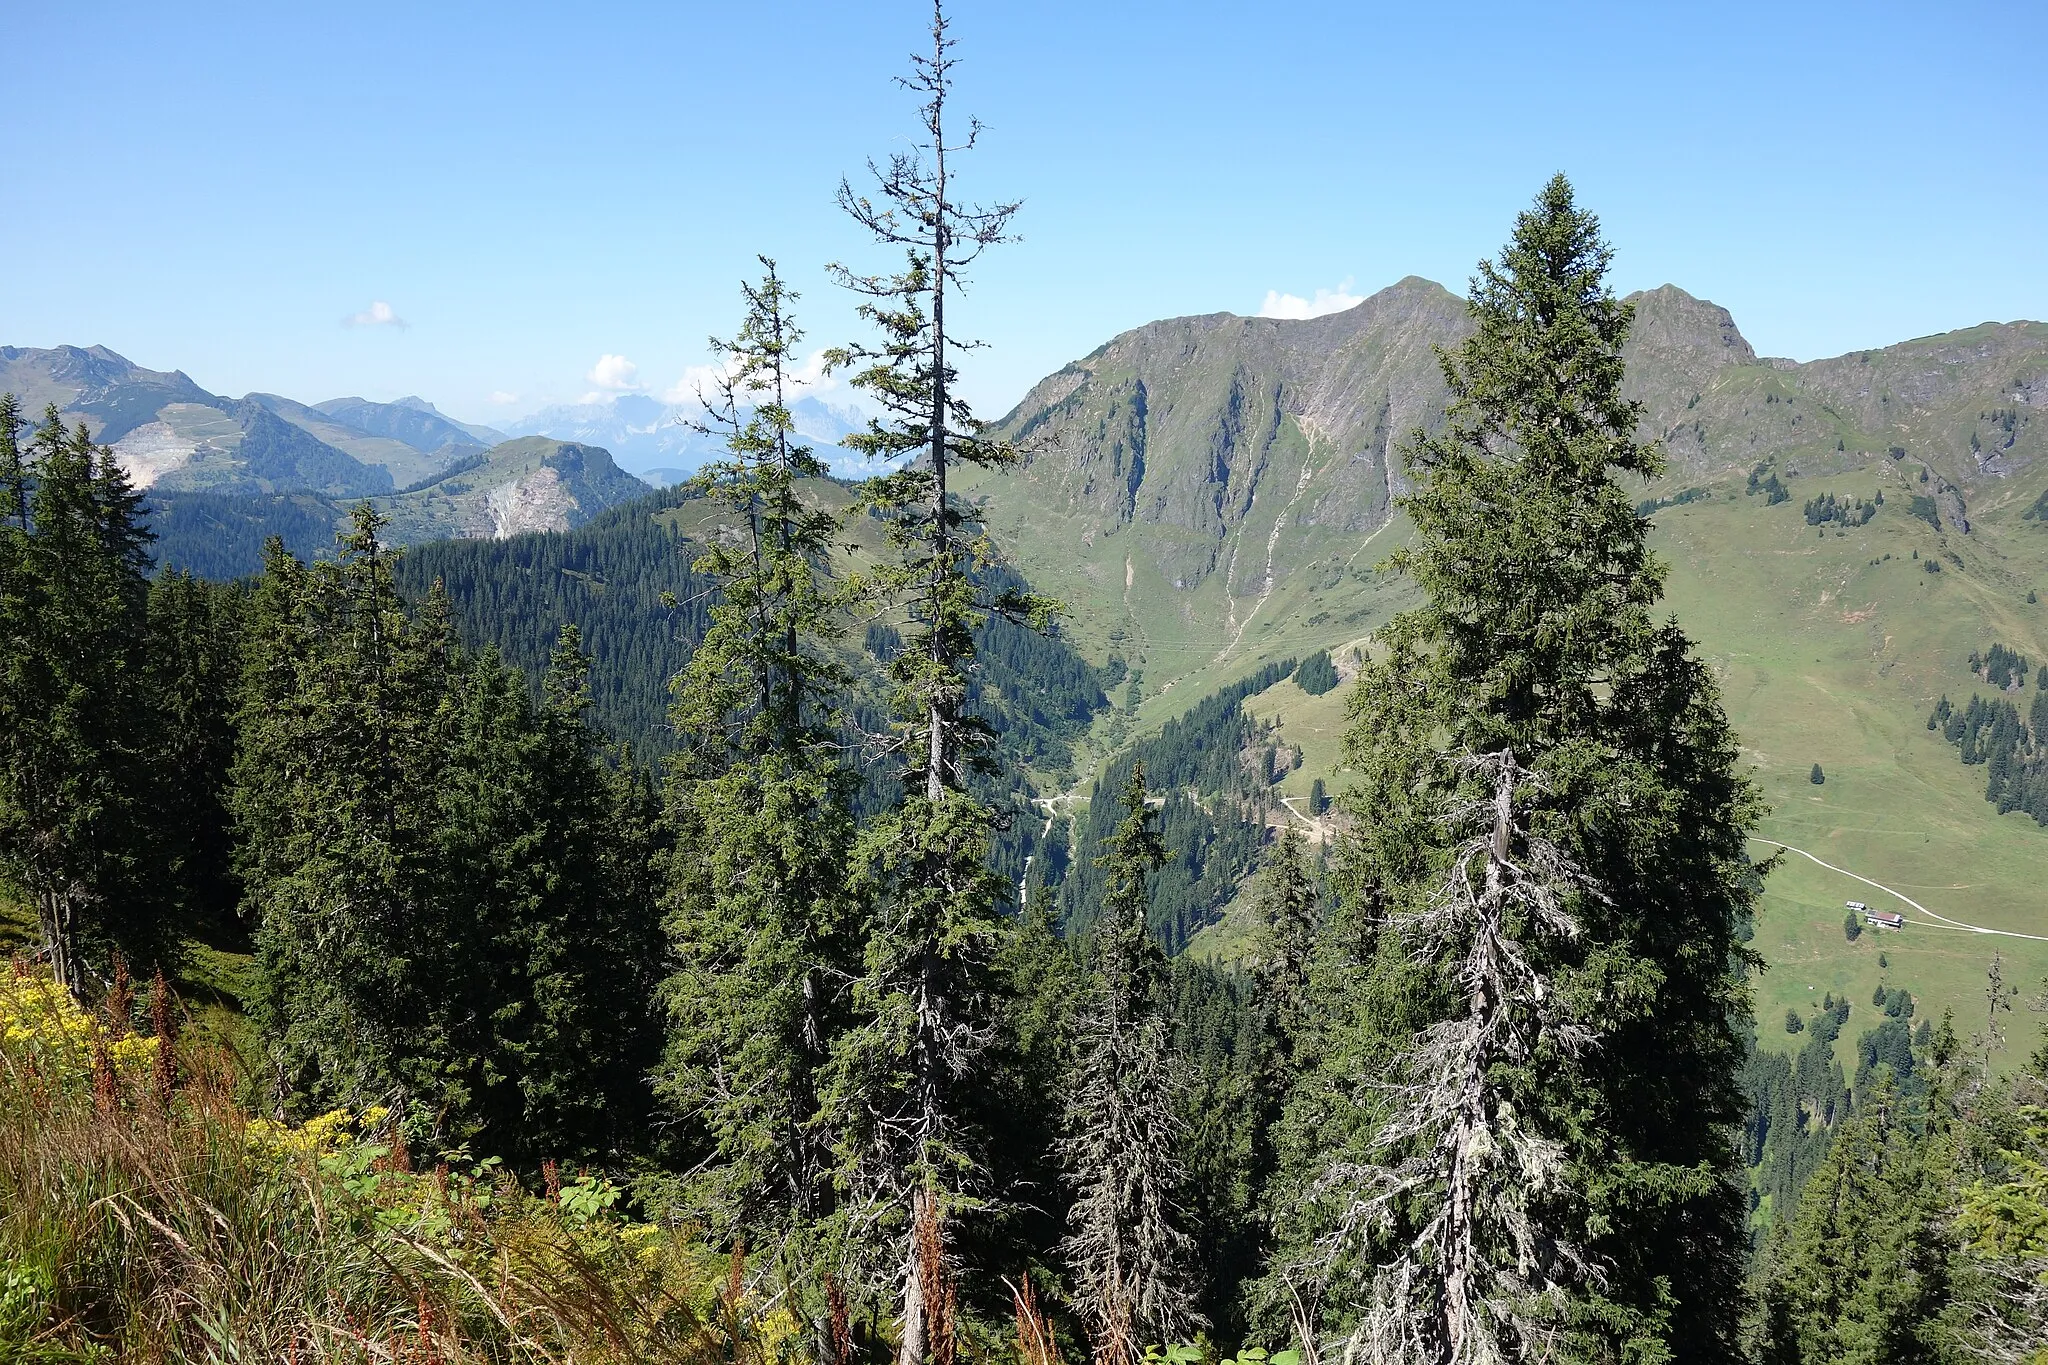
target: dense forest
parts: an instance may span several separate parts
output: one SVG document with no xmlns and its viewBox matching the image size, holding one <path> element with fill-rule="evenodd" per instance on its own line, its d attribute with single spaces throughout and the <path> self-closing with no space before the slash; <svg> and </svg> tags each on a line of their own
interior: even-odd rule
<svg viewBox="0 0 2048 1365">
<path fill-rule="evenodd" d="M 0 987 L 0 1346 L 25 1359 L 527 1360 L 1185 1362 L 2039 1361 L 2048 1332 L 2048 1048 L 2004 1065 L 2017 993 L 1992 961 L 1983 1024 L 1919 1018 L 1908 989 L 1786 1017 L 1792 1057 L 1755 1037 L 1746 941 L 1768 867 L 1745 852 L 1761 812 L 1707 665 L 1659 606 L 1663 574 L 1624 478 L 1662 471 L 1621 380 L 1632 310 L 1608 288 L 1609 248 L 1561 175 L 1547 185 L 1473 284 L 1470 339 L 1442 357 L 1449 421 L 1408 441 L 1410 543 L 1394 560 L 1419 591 L 1347 683 L 1346 766 L 1326 847 L 1271 805 L 1283 757 L 1243 701 L 1290 676 L 1314 694 L 1341 683 L 1329 654 L 1272 662 L 1100 762 L 1085 809 L 1047 812 L 1042 784 L 1071 781 L 1108 681 L 1057 638 L 1060 608 L 1006 569 L 948 480 L 1016 462 L 958 397 L 958 306 L 975 259 L 1009 238 L 1015 203 L 964 204 L 947 174 L 963 143 L 940 13 L 906 82 L 920 99 L 919 143 L 838 196 L 884 264 L 839 274 L 874 330 L 829 356 L 882 414 L 849 441 L 881 470 L 829 506 L 791 416 L 798 302 L 770 260 L 746 287 L 705 416 L 723 449 L 683 490 L 570 533 L 393 553 L 365 503 L 321 558 L 273 538 L 256 577 L 216 583 L 152 564 L 142 501 L 91 433 L 0 406 L 0 871 L 36 942 Z M 2034 731 L 1992 702 L 1929 721 L 2024 785 Z M 241 965 L 206 1046 L 174 997 L 224 954 Z M 1242 897 L 1253 941 L 1228 967 L 1180 954 L 1193 932 Z"/>
</svg>

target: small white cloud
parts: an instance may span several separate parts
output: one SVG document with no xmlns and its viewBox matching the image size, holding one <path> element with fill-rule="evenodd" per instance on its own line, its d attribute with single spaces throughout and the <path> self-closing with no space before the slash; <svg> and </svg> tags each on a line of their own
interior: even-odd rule
<svg viewBox="0 0 2048 1365">
<path fill-rule="evenodd" d="M 1343 311 L 1363 302 L 1363 297 L 1350 293 L 1354 280 L 1348 277 L 1334 290 L 1318 288 L 1311 299 L 1269 290 L 1257 316 L 1264 318 L 1303 320 Z"/>
<path fill-rule="evenodd" d="M 608 353 L 603 355 L 586 375 L 586 381 L 601 391 L 613 393 L 635 392 L 642 388 L 638 378 L 638 366 L 625 357 Z"/>
<path fill-rule="evenodd" d="M 719 384 L 728 374 L 726 367 L 713 363 L 686 367 L 681 377 L 661 394 L 662 402 L 676 406 L 687 405 L 693 407 L 702 399 L 716 399 Z"/>
<path fill-rule="evenodd" d="M 489 396 L 489 402 L 498 405 L 509 405 L 519 402 L 519 394 L 500 390 L 492 392 Z"/>
<path fill-rule="evenodd" d="M 720 381 L 731 372 L 725 364 L 715 363 L 687 366 L 679 380 L 661 394 L 663 401 L 673 405 L 695 405 L 700 397 L 715 398 Z M 787 374 L 790 398 L 821 395 L 839 390 L 843 387 L 840 380 L 825 373 L 825 348 L 819 348 L 793 366 Z M 741 394 L 743 404 L 751 400 Z"/>
<path fill-rule="evenodd" d="M 379 300 L 373 302 L 368 308 L 343 318 L 343 325 L 351 327 L 374 326 L 386 326 L 403 330 L 410 325 L 397 315 L 388 302 Z"/>
</svg>

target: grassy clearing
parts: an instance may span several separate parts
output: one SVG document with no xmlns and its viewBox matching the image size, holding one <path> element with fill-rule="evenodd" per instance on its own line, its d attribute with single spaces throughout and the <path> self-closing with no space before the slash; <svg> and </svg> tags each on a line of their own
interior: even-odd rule
<svg viewBox="0 0 2048 1365">
<path fill-rule="evenodd" d="M 2048 535 L 1993 510 L 1968 536 L 1940 532 L 1904 512 L 1916 483 L 1909 471 L 1890 465 L 1859 473 L 1795 480 L 1791 501 L 1772 507 L 1734 487 L 1717 487 L 1715 499 L 1659 512 L 1656 544 L 1673 565 L 1668 603 L 1720 674 L 1730 715 L 1772 810 L 1761 832 L 1906 893 L 1938 913 L 1973 924 L 2027 933 L 2048 933 L 2048 832 L 2020 813 L 2001 816 L 1983 799 L 1984 769 L 1961 765 L 1953 748 L 1925 728 L 1926 715 L 1943 692 L 1958 702 L 1991 689 L 1968 672 L 1967 655 L 1999 639 L 2039 662 L 2048 661 L 2048 609 L 2024 601 L 2029 582 L 2048 579 Z M 1767 1046 L 1796 1046 L 1782 1030 L 1783 1012 L 1832 992 L 1846 995 L 1865 1015 L 1844 1030 L 1844 1049 L 1871 1023 L 1869 1001 L 1880 980 L 1911 989 L 1933 1015 L 1952 1007 L 1964 1032 L 1984 1028 L 1986 970 L 1994 953 L 2002 955 L 2006 980 L 2031 993 L 2048 973 L 2048 945 L 1920 925 L 1848 943 L 1841 928 L 1847 899 L 1910 912 L 1865 885 L 1794 857 L 1770 879 L 1755 944 L 1771 965 L 1758 985 L 1759 1035 Z M 1875 521 L 1846 533 L 1807 527 L 1799 509 L 1822 490 L 1870 498 L 1882 488 L 1888 499 Z M 2031 1048 L 2034 1018 L 2021 1013 L 2006 1030 Z M 1814 763 L 1823 766 L 1824 784 L 1808 780 Z"/>
</svg>

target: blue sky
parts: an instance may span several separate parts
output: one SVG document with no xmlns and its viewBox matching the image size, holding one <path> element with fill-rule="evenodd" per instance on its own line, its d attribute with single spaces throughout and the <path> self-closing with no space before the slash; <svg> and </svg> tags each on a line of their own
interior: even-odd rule
<svg viewBox="0 0 2048 1365">
<path fill-rule="evenodd" d="M 968 392 L 996 416 L 1040 376 L 1128 327 L 1175 313 L 1259 311 L 1270 295 L 1365 294 L 1412 273 L 1461 287 L 1548 174 L 1562 168 L 1606 224 L 1623 290 L 1672 282 L 1727 306 L 1760 352 L 1807 359 L 1993 319 L 2048 318 L 2048 85 L 2040 68 L 2048 16 L 2040 5 L 1493 5 L 999 3 L 957 0 L 960 104 L 990 126 L 967 172 L 972 190 L 1025 200 L 1019 243 L 988 256 L 965 316 L 990 346 L 970 363 Z M 8 16 L 9 111 L 0 124 L 0 343 L 105 343 L 146 366 L 183 369 L 214 392 L 278 391 L 300 399 L 421 393 L 462 417 L 488 422 L 631 382 L 658 394 L 705 360 L 704 336 L 733 328 L 738 282 L 767 251 L 806 294 L 801 310 L 818 345 L 847 339 L 857 324 L 821 267 L 889 263 L 832 209 L 833 186 L 913 131 L 912 101 L 892 83 L 929 12 L 914 0 L 736 5 L 24 4 Z"/>
</svg>

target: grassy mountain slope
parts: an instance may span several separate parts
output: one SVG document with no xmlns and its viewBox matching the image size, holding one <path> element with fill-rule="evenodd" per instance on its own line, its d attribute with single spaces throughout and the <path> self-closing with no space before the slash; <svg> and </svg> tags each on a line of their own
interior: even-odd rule
<svg viewBox="0 0 2048 1365">
<path fill-rule="evenodd" d="M 1959 705 L 1987 685 L 1968 676 L 1967 656 L 1998 640 L 2048 662 L 2048 608 L 2025 600 L 2048 576 L 2048 325 L 1996 323 L 1807 364 L 1758 357 L 1725 310 L 1669 286 L 1638 295 L 1628 386 L 1671 457 L 1671 473 L 1642 497 L 1657 503 L 1655 542 L 1672 563 L 1669 605 L 1721 672 L 1730 711 L 1774 810 L 1765 832 L 1904 892 L 1941 915 L 1995 929 L 2048 935 L 2048 830 L 1984 801 L 1984 776 L 1924 724 L 1943 691 Z M 1075 637 L 1097 662 L 1120 656 L 1143 676 L 1137 726 L 1155 725 L 1266 659 L 1352 645 L 1406 601 L 1406 587 L 1370 571 L 1406 532 L 1387 506 L 1403 487 L 1397 449 L 1412 428 L 1440 421 L 1444 392 L 1431 351 L 1465 335 L 1462 303 L 1442 288 L 1411 278 L 1346 312 L 1305 322 L 1215 316 L 1158 322 L 1126 333 L 1040 383 L 1000 428 L 1032 452 L 1019 474 L 974 488 L 997 535 L 1029 577 L 1076 608 Z M 1795 858 L 1773 878 L 1757 942 L 1773 965 L 1759 988 L 1766 1043 L 1785 1008 L 1834 990 L 1867 1003 L 1881 975 L 1983 1024 L 1983 973 L 1994 951 L 2029 990 L 2048 972 L 2048 944 L 1916 925 L 1901 934 L 1843 936 L 1844 900 L 1888 901 L 1869 886 Z M 1344 689 L 1313 698 L 1284 682 L 1246 703 L 1306 759 L 1278 790 L 1300 798 L 1317 775 L 1337 789 Z M 1803 506 L 1824 493 L 1870 501 L 1881 488 L 1887 501 L 1867 525 L 1809 525 Z M 1787 494 L 1746 493 L 1752 474 Z M 1869 1019 L 1844 1029 L 1846 1050 Z"/>
<path fill-rule="evenodd" d="M 455 463 L 422 485 L 371 499 L 389 521 L 385 535 L 390 543 L 410 546 L 441 539 L 493 539 L 536 531 L 564 531 L 585 525 L 604 510 L 646 495 L 649 486 L 618 469 L 604 450 L 538 437 L 510 440 L 488 450 L 460 450 Z M 210 578 L 234 578 L 259 571 L 264 538 L 275 533 L 301 558 L 319 557 L 332 548 L 335 533 L 347 520 L 348 500 L 329 491 L 305 492 L 227 493 L 161 482 L 148 492 L 158 559 Z M 268 420 L 293 431 L 282 419 L 266 414 Z"/>
<path fill-rule="evenodd" d="M 345 399 L 335 415 L 278 395 L 250 394 L 249 399 L 316 438 L 363 463 L 384 468 L 398 487 L 407 487 L 435 477 L 488 445 L 444 420 L 387 405 Z M 390 420 L 386 413 L 403 413 L 419 421 Z"/>
</svg>

